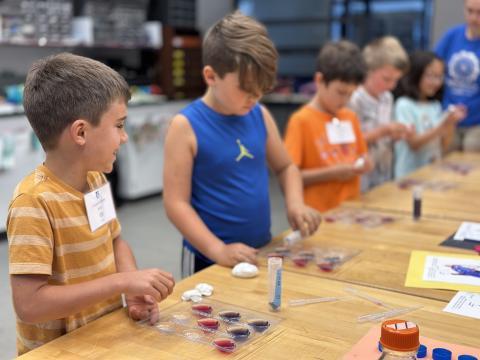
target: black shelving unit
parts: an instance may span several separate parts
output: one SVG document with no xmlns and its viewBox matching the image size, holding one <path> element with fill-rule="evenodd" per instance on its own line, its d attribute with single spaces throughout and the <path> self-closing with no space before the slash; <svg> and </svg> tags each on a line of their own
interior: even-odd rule
<svg viewBox="0 0 480 360">
<path fill-rule="evenodd" d="M 263 100 L 272 112 L 282 133 L 291 114 L 308 100 L 308 95 L 302 97 L 297 94 L 302 85 L 311 81 L 315 68 L 315 60 L 321 46 L 329 40 L 349 39 L 361 47 L 373 39 L 386 35 L 397 36 L 408 51 L 428 48 L 428 44 L 433 4 L 433 0 L 299 0 L 294 2 L 286 0 L 237 0 L 235 5 L 244 13 L 257 19 L 265 25 L 279 53 L 278 75 L 280 84 L 294 94 L 266 96 Z"/>
<path fill-rule="evenodd" d="M 0 0 L 0 26 L 5 27 L 0 38 L 0 48 L 13 52 L 20 48 L 43 49 L 42 54 L 65 51 L 92 58 L 103 62 L 112 67 L 125 77 L 130 85 L 141 85 L 154 84 L 161 88 L 169 99 L 192 98 L 200 95 L 204 89 L 201 73 L 201 41 L 199 33 L 195 28 L 196 0 L 140 0 L 136 1 L 118 0 Z M 72 37 L 73 19 L 79 16 L 89 18 L 93 24 L 93 43 L 77 43 Z M 162 26 L 163 47 L 150 47 L 142 29 L 145 21 L 160 21 Z M 26 74 L 3 74 L 0 68 L 0 86 L 19 84 Z M 59 18 L 61 13 L 61 27 L 49 25 Z M 39 20 L 33 17 L 34 12 L 40 12 Z"/>
<path fill-rule="evenodd" d="M 313 74 L 315 58 L 320 47 L 329 40 L 348 39 L 362 46 L 375 38 L 388 34 L 398 37 L 408 51 L 416 49 L 428 48 L 428 44 L 432 11 L 433 0 L 302 0 L 295 2 L 284 0 L 237 0 L 236 5 L 244 12 L 256 18 L 265 25 L 280 54 L 279 65 L 279 76 L 309 77 Z"/>
<path fill-rule="evenodd" d="M 374 39 L 388 34 L 395 36 L 399 39 L 408 52 L 418 49 L 425 49 L 429 47 L 431 20 L 433 9 L 433 0 L 348 0 L 346 1 L 337 1 L 335 5 L 339 12 L 343 12 L 342 30 L 341 33 L 342 37 L 349 39 L 362 46 Z"/>
</svg>

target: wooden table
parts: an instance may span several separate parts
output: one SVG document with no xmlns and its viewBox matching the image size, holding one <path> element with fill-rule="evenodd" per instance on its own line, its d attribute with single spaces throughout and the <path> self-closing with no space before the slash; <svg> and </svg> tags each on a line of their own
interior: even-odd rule
<svg viewBox="0 0 480 360">
<path fill-rule="evenodd" d="M 212 347 L 188 341 L 182 337 L 162 334 L 140 326 L 128 319 L 123 308 L 24 355 L 21 359 L 48 359 L 52 358 L 73 359 L 220 359 L 339 359 L 374 325 L 370 323 L 357 323 L 357 316 L 383 309 L 365 300 L 354 298 L 337 302 L 316 304 L 299 307 L 288 307 L 285 303 L 290 299 L 320 296 L 343 296 L 347 285 L 354 284 L 357 289 L 396 307 L 421 305 L 421 309 L 401 317 L 418 323 L 422 335 L 439 340 L 480 348 L 479 320 L 449 314 L 442 311 L 454 292 L 445 290 L 406 288 L 403 286 L 411 249 L 469 253 L 461 249 L 438 247 L 439 243 L 453 233 L 464 220 L 480 221 L 480 212 L 476 203 L 480 193 L 480 185 L 475 179 L 480 173 L 477 168 L 467 178 L 451 180 L 457 175 L 439 175 L 438 170 L 431 166 L 417 172 L 414 176 L 457 182 L 457 188 L 442 193 L 425 190 L 423 197 L 423 218 L 416 223 L 411 219 L 412 199 L 411 190 L 400 190 L 395 183 L 384 184 L 365 195 L 358 201 L 349 202 L 346 207 L 373 209 L 390 211 L 396 218 L 395 222 L 379 227 L 367 229 L 358 225 L 346 225 L 339 223 L 324 223 L 317 234 L 306 241 L 307 245 L 323 245 L 358 249 L 362 252 L 333 273 L 322 273 L 315 267 L 297 268 L 287 263 L 283 275 L 283 306 L 278 315 L 284 319 L 274 330 L 243 346 L 230 355 L 225 355 Z M 256 311 L 268 313 L 266 267 L 260 267 L 260 276 L 253 279 L 238 279 L 231 276 L 230 269 L 213 266 L 178 283 L 172 296 L 160 304 L 161 310 L 178 302 L 182 293 L 201 282 L 207 282 L 215 286 L 214 299 Z M 449 156 L 449 161 L 469 162 L 480 167 L 480 155 L 455 153 Z"/>
<path fill-rule="evenodd" d="M 456 151 L 449 153 L 445 158 L 445 160 L 449 161 L 462 162 L 471 164 L 475 166 L 479 166 L 480 168 L 480 153 L 476 152 L 469 152 Z"/>
<path fill-rule="evenodd" d="M 411 250 L 418 250 L 470 254 L 475 254 L 474 250 L 468 250 L 438 245 L 454 233 L 460 224 L 460 221 L 452 221 L 423 218 L 419 221 L 413 221 L 410 216 L 399 214 L 386 214 L 395 217 L 395 222 L 372 228 L 368 228 L 355 224 L 329 223 L 324 221 L 315 235 L 303 241 L 306 247 L 324 246 L 360 250 L 360 253 L 332 272 L 323 272 L 312 262 L 305 267 L 298 267 L 289 260 L 285 260 L 285 269 L 292 271 L 315 276 L 340 280 L 351 283 L 364 285 L 445 301 L 449 301 L 454 295 L 453 291 L 436 289 L 414 288 L 404 286 Z M 262 250 L 262 254 L 269 252 L 275 248 L 282 245 L 279 237 L 270 244 L 266 249 Z M 261 265 L 266 266 L 266 258 L 261 259 Z"/>
<path fill-rule="evenodd" d="M 452 219 L 466 221 L 480 221 L 480 211 L 475 199 L 480 198 L 480 153 L 471 153 L 455 152 L 448 155 L 444 161 L 455 163 L 463 163 L 470 164 L 474 167 L 468 175 L 463 175 L 440 168 L 440 163 L 436 163 L 422 167 L 408 176 L 404 179 L 440 181 L 452 183 L 453 188 L 443 191 L 424 189 L 422 196 L 422 216 L 444 219 Z M 413 206 L 413 188 L 401 189 L 396 182 L 387 182 L 369 191 L 355 200 L 345 202 L 344 205 L 354 207 L 407 213 L 412 214 Z"/>
<path fill-rule="evenodd" d="M 463 175 L 456 173 L 443 170 L 440 165 L 432 165 L 427 167 L 420 169 L 410 174 L 405 177 L 406 179 L 421 180 L 425 181 L 434 179 L 439 180 L 446 183 L 452 183 L 456 184 L 460 183 L 465 183 L 480 184 L 480 170 L 475 170 L 470 173 L 466 175 Z"/>
<path fill-rule="evenodd" d="M 434 179 L 441 179 L 442 181 L 453 182 L 470 182 L 480 184 L 480 153 L 475 153 L 453 152 L 441 161 L 421 168 L 406 177 L 408 178 L 429 180 Z M 464 175 L 442 168 L 441 164 L 445 162 L 448 163 L 467 164 L 473 167 L 469 174 Z"/>
<path fill-rule="evenodd" d="M 423 190 L 422 197 L 422 216 L 440 219 L 450 219 L 464 221 L 480 221 L 480 210 L 477 199 L 480 199 L 480 183 L 465 182 L 461 183 L 457 182 L 456 187 L 445 191 L 436 191 L 427 189 Z M 367 193 L 361 195 L 358 199 L 346 202 L 342 205 L 346 206 L 385 211 L 399 212 L 412 215 L 413 203 L 412 189 L 400 189 L 396 183 L 392 182 L 388 182 L 373 189 Z"/>
<path fill-rule="evenodd" d="M 127 318 L 123 310 L 119 310 L 24 355 L 20 359 L 85 359 L 259 359 L 338 359 L 350 349 L 374 324 L 370 323 L 357 323 L 357 317 L 362 314 L 381 311 L 380 307 L 361 299 L 354 298 L 344 301 L 295 307 L 284 305 L 278 315 L 285 318 L 275 329 L 257 341 L 246 345 L 230 355 L 223 354 L 209 346 L 193 343 L 177 336 L 161 334 L 138 326 Z M 479 321 L 442 312 L 444 302 L 376 289 L 358 287 L 359 289 L 388 303 L 399 307 L 420 305 L 424 307 L 403 317 L 419 324 L 421 335 L 468 346 L 480 347 L 480 341 L 478 335 Z M 230 269 L 213 266 L 178 283 L 172 296 L 160 305 L 161 309 L 178 301 L 181 293 L 201 282 L 207 282 L 215 286 L 214 299 L 249 308 L 256 311 L 267 312 L 267 287 L 265 269 L 255 279 L 237 279 L 230 276 Z M 283 300 L 316 296 L 342 296 L 345 283 L 286 271 L 283 277 Z"/>
</svg>

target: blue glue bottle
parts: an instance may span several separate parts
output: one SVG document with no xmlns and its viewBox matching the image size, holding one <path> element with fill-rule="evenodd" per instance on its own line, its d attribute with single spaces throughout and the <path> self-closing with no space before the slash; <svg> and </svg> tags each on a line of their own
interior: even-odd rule
<svg viewBox="0 0 480 360">
<path fill-rule="evenodd" d="M 280 311 L 281 301 L 282 279 L 282 266 L 283 262 L 281 257 L 268 257 L 268 300 L 270 307 L 271 311 Z"/>
</svg>

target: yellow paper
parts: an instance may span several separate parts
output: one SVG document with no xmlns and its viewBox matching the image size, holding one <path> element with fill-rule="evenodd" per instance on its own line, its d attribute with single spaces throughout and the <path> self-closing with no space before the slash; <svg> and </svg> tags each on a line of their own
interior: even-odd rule
<svg viewBox="0 0 480 360">
<path fill-rule="evenodd" d="M 480 261 L 480 257 L 476 255 L 467 255 L 451 253 L 432 252 L 422 251 L 412 251 L 405 283 L 405 287 L 433 288 L 440 289 L 459 290 L 471 292 L 480 292 L 480 286 L 456 283 L 424 280 L 423 276 L 425 268 L 426 256 L 432 256 L 453 258 L 460 259 L 468 259 L 476 261 Z"/>
</svg>

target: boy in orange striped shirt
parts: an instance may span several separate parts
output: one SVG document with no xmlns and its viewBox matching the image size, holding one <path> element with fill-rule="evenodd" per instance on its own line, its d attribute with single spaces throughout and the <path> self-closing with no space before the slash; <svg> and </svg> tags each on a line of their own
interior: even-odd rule
<svg viewBox="0 0 480 360">
<path fill-rule="evenodd" d="M 45 162 L 22 180 L 15 189 L 9 208 L 7 223 L 7 233 L 9 241 L 9 269 L 14 305 L 17 318 L 17 349 L 19 355 L 77 328 L 121 306 L 121 294 L 125 293 L 130 317 L 136 319 L 149 319 L 152 323 L 158 320 L 157 301 L 164 299 L 172 292 L 174 281 L 172 275 L 159 269 L 138 270 L 130 247 L 120 234 L 120 226 L 113 209 L 113 204 L 104 173 L 111 173 L 119 146 L 129 139 L 124 129 L 130 95 L 127 83 L 117 72 L 97 61 L 66 53 L 45 58 L 34 63 L 27 76 L 24 94 L 25 113 L 46 154 Z"/>
</svg>

